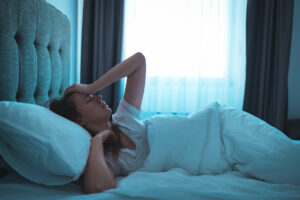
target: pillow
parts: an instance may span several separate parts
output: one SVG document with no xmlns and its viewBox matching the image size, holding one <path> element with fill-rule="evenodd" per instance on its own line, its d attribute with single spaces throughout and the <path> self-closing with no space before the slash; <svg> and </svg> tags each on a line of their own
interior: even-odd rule
<svg viewBox="0 0 300 200">
<path fill-rule="evenodd" d="M 34 182 L 49 185 L 63 185 L 79 178 L 83 172 L 88 158 L 91 137 L 85 129 L 73 122 L 58 115 L 44 107 L 32 104 L 16 102 L 2 101 L 0 104 L 0 154 L 10 167 L 26 178 Z"/>
</svg>

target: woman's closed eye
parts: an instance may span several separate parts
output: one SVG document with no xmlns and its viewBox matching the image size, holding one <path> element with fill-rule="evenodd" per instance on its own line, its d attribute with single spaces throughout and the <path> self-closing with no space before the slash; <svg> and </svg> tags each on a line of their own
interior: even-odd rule
<svg viewBox="0 0 300 200">
<path fill-rule="evenodd" d="M 88 95 L 86 98 L 86 102 L 89 102 L 93 99 L 94 95 Z"/>
</svg>

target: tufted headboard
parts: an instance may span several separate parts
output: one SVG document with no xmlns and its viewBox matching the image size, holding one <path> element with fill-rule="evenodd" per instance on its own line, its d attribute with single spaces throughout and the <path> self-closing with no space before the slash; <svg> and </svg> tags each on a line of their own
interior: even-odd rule
<svg viewBox="0 0 300 200">
<path fill-rule="evenodd" d="M 42 105 L 50 99 L 57 97 L 62 96 L 65 89 L 69 84 L 70 58 L 70 25 L 69 21 L 65 15 L 44 0 L 0 0 L 0 100 L 17 101 Z"/>
</svg>

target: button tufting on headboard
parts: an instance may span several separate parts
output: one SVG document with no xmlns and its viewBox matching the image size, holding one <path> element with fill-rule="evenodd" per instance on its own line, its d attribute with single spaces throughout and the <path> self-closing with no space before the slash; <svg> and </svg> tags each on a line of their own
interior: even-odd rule
<svg viewBox="0 0 300 200">
<path fill-rule="evenodd" d="M 16 41 L 17 43 L 19 39 L 19 35 L 17 33 L 14 37 L 14 38 Z"/>
<path fill-rule="evenodd" d="M 70 58 L 70 23 L 65 15 L 44 0 L 0 0 L 0 80 L 0 100 L 20 101 L 42 105 L 51 98 L 55 98 L 62 95 L 62 93 L 69 84 Z"/>
</svg>

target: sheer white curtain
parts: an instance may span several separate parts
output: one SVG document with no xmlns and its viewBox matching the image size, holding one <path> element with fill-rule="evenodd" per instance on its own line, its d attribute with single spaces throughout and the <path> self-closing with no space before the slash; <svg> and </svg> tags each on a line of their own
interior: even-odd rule
<svg viewBox="0 0 300 200">
<path fill-rule="evenodd" d="M 245 44 L 246 0 L 127 0 L 125 4 L 124 42 L 123 57 L 128 57 L 138 51 L 143 52 L 147 61 L 147 74 L 146 85 L 142 109 L 145 112 L 178 113 L 189 113 L 214 101 L 237 108 L 242 110 L 245 76 Z"/>
</svg>

